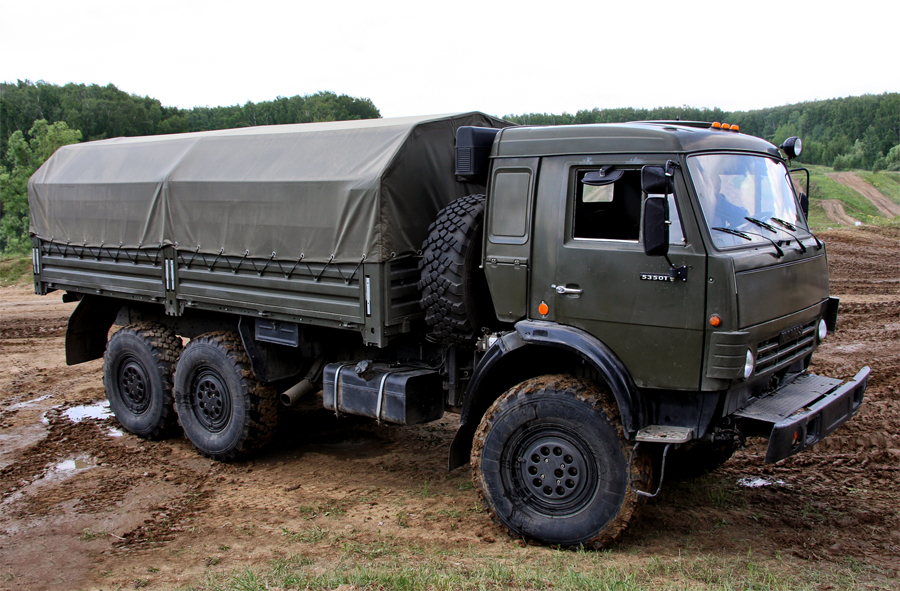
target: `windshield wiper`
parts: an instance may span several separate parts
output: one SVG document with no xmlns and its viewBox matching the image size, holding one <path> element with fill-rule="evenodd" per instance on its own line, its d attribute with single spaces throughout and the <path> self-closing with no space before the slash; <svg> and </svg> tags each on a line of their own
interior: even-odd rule
<svg viewBox="0 0 900 591">
<path fill-rule="evenodd" d="M 744 219 L 758 226 L 766 229 L 772 232 L 777 234 L 778 230 L 773 226 L 767 223 L 752 217 L 745 217 Z"/>
<path fill-rule="evenodd" d="M 776 217 L 771 217 L 770 219 L 778 223 L 786 228 L 791 231 L 796 231 L 796 226 L 786 221 Z"/>
<path fill-rule="evenodd" d="M 773 254 L 776 258 L 780 258 L 784 256 L 784 252 L 775 241 L 761 234 L 753 232 L 748 232 L 722 227 L 714 227 L 711 229 L 738 236 L 747 240 L 752 240 L 751 235 L 758 236 L 770 242 L 777 251 Z"/>
<path fill-rule="evenodd" d="M 785 227 L 788 231 L 786 232 L 790 235 L 796 240 L 800 250 L 802 254 L 806 254 L 807 249 L 803 243 L 798 236 L 792 233 L 797 230 L 796 226 L 790 223 L 775 217 L 770 218 L 770 219 Z"/>
<path fill-rule="evenodd" d="M 769 218 L 782 225 L 788 229 L 792 231 L 796 231 L 798 227 L 784 220 L 774 217 Z M 809 233 L 814 239 L 816 243 L 817 250 L 821 250 L 824 245 L 820 241 L 810 229 Z M 802 248 L 802 250 L 805 254 L 806 250 L 798 238 L 798 242 Z"/>
<path fill-rule="evenodd" d="M 738 236 L 746 240 L 752 241 L 752 239 L 747 233 L 740 231 L 728 228 L 722 227 L 712 227 L 711 229 Z"/>
</svg>

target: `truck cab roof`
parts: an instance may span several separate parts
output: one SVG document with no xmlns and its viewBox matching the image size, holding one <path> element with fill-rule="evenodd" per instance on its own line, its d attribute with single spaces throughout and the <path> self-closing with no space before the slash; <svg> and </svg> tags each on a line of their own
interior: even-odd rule
<svg viewBox="0 0 900 591">
<path fill-rule="evenodd" d="M 730 131 L 698 127 L 696 122 L 644 122 L 551 126 L 520 126 L 505 128 L 497 135 L 491 154 L 493 158 L 590 154 L 657 153 L 685 153 L 712 150 L 728 150 L 762 152 L 780 158 L 779 150 L 767 141 L 751 136 Z"/>
</svg>

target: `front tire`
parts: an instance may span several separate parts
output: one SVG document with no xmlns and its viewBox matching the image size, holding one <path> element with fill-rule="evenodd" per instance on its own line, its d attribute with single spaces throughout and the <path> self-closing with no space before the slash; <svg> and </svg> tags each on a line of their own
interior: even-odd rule
<svg viewBox="0 0 900 591">
<path fill-rule="evenodd" d="M 262 447 L 273 437 L 277 422 L 277 397 L 274 389 L 260 382 L 253 376 L 248 358 L 238 335 L 232 332 L 218 332 L 201 336 L 189 342 L 182 354 L 175 372 L 175 406 L 179 421 L 187 437 L 198 451 L 215 460 L 226 461 L 245 456 Z"/>
<path fill-rule="evenodd" d="M 159 439 L 171 434 L 177 426 L 173 405 L 172 380 L 174 369 L 182 348 L 181 340 L 170 330 L 158 324 L 143 324 L 123 327 L 111 336 L 104 354 L 103 377 L 107 397 L 111 409 L 124 429 L 136 435 L 149 439 Z"/>
<path fill-rule="evenodd" d="M 605 391 L 589 380 L 560 375 L 550 375 L 528 380 L 513 387 L 500 397 L 486 413 L 476 433 L 471 457 L 474 482 L 484 505 L 494 519 L 508 528 L 513 534 L 551 545 L 602 548 L 618 539 L 636 515 L 643 499 L 628 485 L 631 479 L 639 489 L 646 489 L 651 479 L 652 465 L 647 454 L 639 453 L 629 468 L 630 445 L 622 437 L 616 408 Z"/>
</svg>

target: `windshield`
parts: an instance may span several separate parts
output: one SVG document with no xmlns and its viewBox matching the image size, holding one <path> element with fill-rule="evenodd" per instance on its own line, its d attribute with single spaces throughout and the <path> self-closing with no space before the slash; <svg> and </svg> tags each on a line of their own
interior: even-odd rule
<svg viewBox="0 0 900 591">
<path fill-rule="evenodd" d="M 807 223 L 799 209 L 786 169 L 782 163 L 768 157 L 731 154 L 710 154 L 690 157 L 687 163 L 715 246 L 719 248 L 745 244 L 773 241 L 786 241 L 809 235 Z"/>
</svg>

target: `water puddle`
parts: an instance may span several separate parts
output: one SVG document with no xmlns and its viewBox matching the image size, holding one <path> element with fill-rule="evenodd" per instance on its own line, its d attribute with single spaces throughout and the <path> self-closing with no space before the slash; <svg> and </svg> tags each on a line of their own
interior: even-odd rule
<svg viewBox="0 0 900 591">
<path fill-rule="evenodd" d="M 759 488 L 769 486 L 787 486 L 785 482 L 781 480 L 773 480 L 760 477 L 744 477 L 738 480 L 737 485 L 749 488 Z"/>
<path fill-rule="evenodd" d="M 53 471 L 63 473 L 86 469 L 94 466 L 82 458 L 76 458 L 74 459 L 65 460 L 53 466 Z"/>
<path fill-rule="evenodd" d="M 89 405 L 83 405 L 70 408 L 65 411 L 65 415 L 73 422 L 77 423 L 85 419 L 104 419 L 113 415 L 109 408 L 109 402 L 105 400 Z"/>
<path fill-rule="evenodd" d="M 27 408 L 40 402 L 48 399 L 52 397 L 51 395 L 43 395 L 32 400 L 20 402 L 15 404 L 10 405 L 6 410 L 18 410 L 22 409 Z"/>
</svg>

